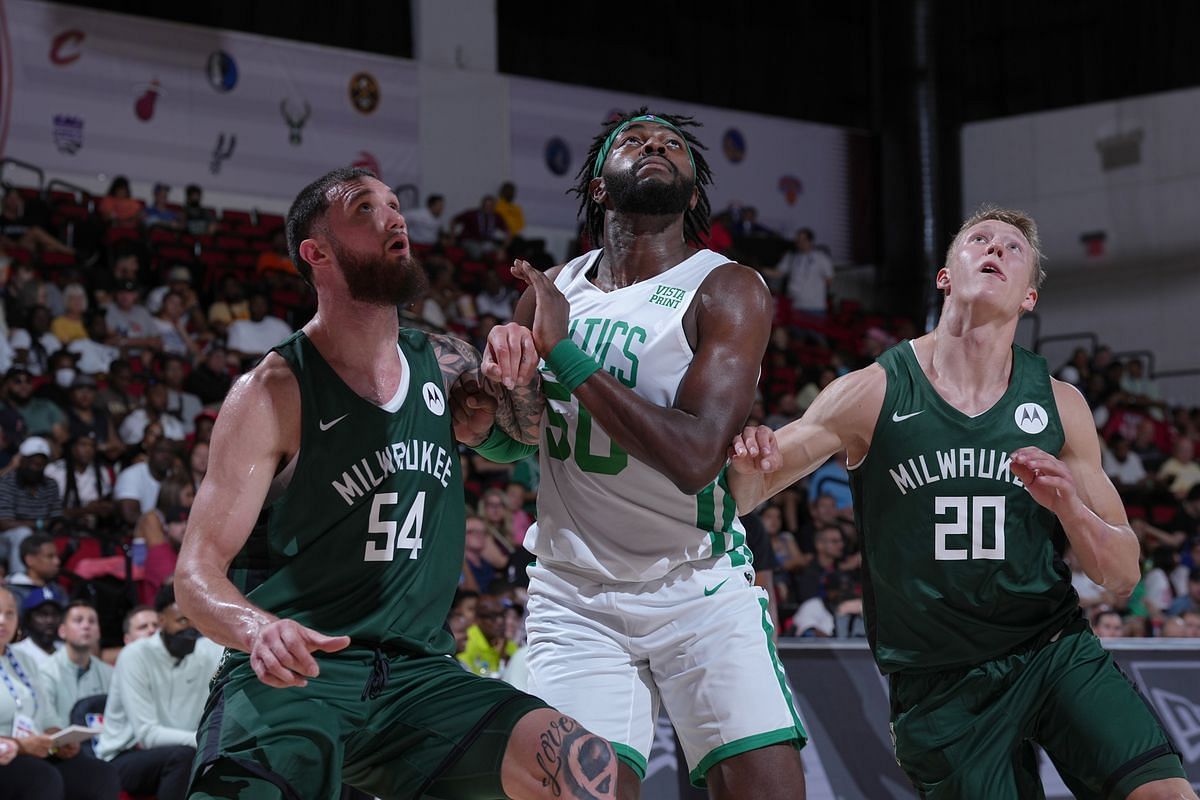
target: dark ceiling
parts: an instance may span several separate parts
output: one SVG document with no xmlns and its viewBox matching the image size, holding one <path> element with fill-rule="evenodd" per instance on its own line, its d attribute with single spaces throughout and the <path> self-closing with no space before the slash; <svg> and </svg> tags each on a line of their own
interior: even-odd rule
<svg viewBox="0 0 1200 800">
<path fill-rule="evenodd" d="M 648 94 L 860 128 L 875 128 L 882 74 L 909 66 L 894 60 L 904 49 L 888 37 L 912 35 L 893 25 L 899 6 L 908 14 L 917 0 L 856 0 L 729 4 L 713 14 L 708 4 L 689 2 L 626 5 L 588 0 L 555 3 L 497 0 L 500 72 Z M 1189 0 L 1007 0 L 993 4 L 971 0 L 928 0 L 934 74 L 942 115 L 952 124 L 1200 85 L 1200 65 L 1191 42 L 1200 26 L 1200 3 Z M 69 4 L 409 57 L 414 53 L 410 0 L 325 2 L 269 0 L 233 3 L 208 2 L 164 3 L 159 0 L 80 0 Z"/>
</svg>

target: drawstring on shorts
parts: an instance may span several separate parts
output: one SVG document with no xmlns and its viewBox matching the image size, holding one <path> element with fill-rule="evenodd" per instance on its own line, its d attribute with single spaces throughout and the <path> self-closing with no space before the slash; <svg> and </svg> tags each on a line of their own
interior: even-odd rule
<svg viewBox="0 0 1200 800">
<path fill-rule="evenodd" d="M 380 647 L 375 647 L 373 651 L 373 662 L 371 672 L 364 687 L 361 698 L 364 701 L 378 698 L 387 685 L 390 675 L 390 665 Z"/>
</svg>

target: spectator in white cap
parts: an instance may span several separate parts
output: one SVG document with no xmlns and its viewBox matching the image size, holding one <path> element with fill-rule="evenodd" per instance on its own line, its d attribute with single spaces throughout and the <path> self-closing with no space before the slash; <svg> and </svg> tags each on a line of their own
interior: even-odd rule
<svg viewBox="0 0 1200 800">
<path fill-rule="evenodd" d="M 192 276 L 190 269 L 184 265 L 174 265 L 167 273 L 166 280 L 163 285 L 155 287 L 147 295 L 145 304 L 150 313 L 157 314 L 161 310 L 164 297 L 170 292 L 174 291 L 182 295 L 193 295 L 191 288 Z"/>
<path fill-rule="evenodd" d="M 51 447 L 47 440 L 38 436 L 30 436 L 20 444 L 18 468 L 0 477 L 0 547 L 4 547 L 11 574 L 23 570 L 19 550 L 21 541 L 36 532 L 47 531 L 62 517 L 61 500 L 57 484 L 43 474 L 51 456 Z"/>
</svg>

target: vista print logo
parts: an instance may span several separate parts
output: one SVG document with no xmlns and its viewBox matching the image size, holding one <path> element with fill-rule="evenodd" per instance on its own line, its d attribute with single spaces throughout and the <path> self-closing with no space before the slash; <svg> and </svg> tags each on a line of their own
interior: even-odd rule
<svg viewBox="0 0 1200 800">
<path fill-rule="evenodd" d="M 83 145 L 83 135 L 84 121 L 80 117 L 69 115 L 54 115 L 53 120 L 53 137 L 55 145 L 59 152 L 73 156 Z"/>
</svg>

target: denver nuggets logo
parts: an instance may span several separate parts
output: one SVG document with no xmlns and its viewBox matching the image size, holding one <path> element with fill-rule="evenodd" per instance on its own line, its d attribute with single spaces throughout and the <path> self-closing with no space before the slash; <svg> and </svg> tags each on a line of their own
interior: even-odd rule
<svg viewBox="0 0 1200 800">
<path fill-rule="evenodd" d="M 1028 434 L 1039 434 L 1048 426 L 1048 416 L 1046 410 L 1040 405 L 1036 403 L 1024 403 L 1017 408 L 1013 418 L 1018 428 Z"/>
<path fill-rule="evenodd" d="M 422 388 L 422 396 L 430 412 L 438 416 L 444 415 L 445 407 L 445 400 L 441 388 L 432 382 L 426 382 Z"/>
<path fill-rule="evenodd" d="M 350 79 L 349 94 L 353 107 L 362 114 L 371 114 L 378 105 L 380 98 L 380 90 L 378 82 L 369 72 L 358 72 Z"/>
</svg>

